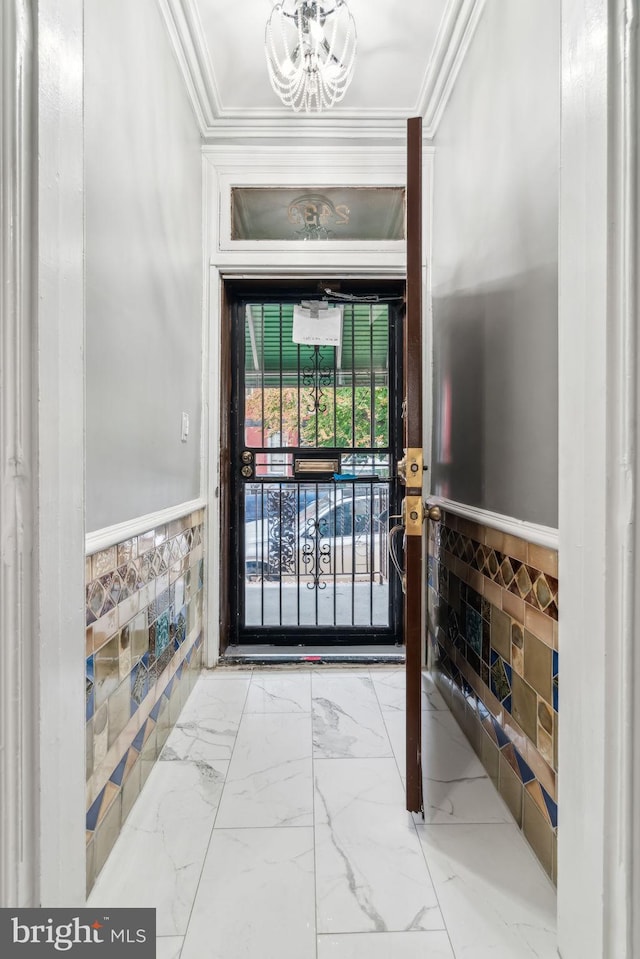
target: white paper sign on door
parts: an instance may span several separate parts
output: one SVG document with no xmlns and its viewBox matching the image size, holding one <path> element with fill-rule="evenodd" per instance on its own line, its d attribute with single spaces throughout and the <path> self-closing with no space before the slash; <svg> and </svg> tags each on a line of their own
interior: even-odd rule
<svg viewBox="0 0 640 959">
<path fill-rule="evenodd" d="M 294 305 L 292 338 L 294 343 L 310 345 L 322 345 L 339 347 L 341 343 L 342 329 L 342 318 L 343 308 L 339 306 L 322 309 L 310 309 Z"/>
</svg>

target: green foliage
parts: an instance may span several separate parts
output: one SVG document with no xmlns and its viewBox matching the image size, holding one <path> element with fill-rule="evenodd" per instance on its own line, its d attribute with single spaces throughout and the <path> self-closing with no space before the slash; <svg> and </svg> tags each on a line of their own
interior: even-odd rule
<svg viewBox="0 0 640 959">
<path fill-rule="evenodd" d="M 245 417 L 258 423 L 263 422 L 265 446 L 269 437 L 279 433 L 283 436 L 283 445 L 298 445 L 310 447 L 344 447 L 348 448 L 385 447 L 388 443 L 388 386 L 374 386 L 373 406 L 370 386 L 342 387 L 324 387 L 319 397 L 319 411 L 308 408 L 313 397 L 308 388 L 298 389 L 292 387 L 256 389 L 245 398 Z"/>
</svg>

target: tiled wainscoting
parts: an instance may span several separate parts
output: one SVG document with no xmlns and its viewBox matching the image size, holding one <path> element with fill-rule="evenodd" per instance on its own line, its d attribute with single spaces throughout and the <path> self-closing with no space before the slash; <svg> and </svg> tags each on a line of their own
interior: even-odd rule
<svg viewBox="0 0 640 959">
<path fill-rule="evenodd" d="M 556 882 L 557 816 L 558 662 L 558 553 L 446 512 L 439 524 L 430 524 L 429 563 L 429 630 L 434 656 L 434 673 L 437 684 L 549 876 Z"/>
<path fill-rule="evenodd" d="M 167 524 L 161 525 L 86 558 L 86 675 L 87 889 L 91 888 L 115 841 L 196 680 L 202 662 L 203 558 L 203 509 Z"/>
</svg>

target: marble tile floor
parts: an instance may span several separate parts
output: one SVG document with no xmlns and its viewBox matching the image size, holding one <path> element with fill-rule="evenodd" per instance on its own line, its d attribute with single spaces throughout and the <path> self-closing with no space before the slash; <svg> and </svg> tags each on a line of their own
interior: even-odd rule
<svg viewBox="0 0 640 959">
<path fill-rule="evenodd" d="M 202 674 L 89 897 L 90 906 L 149 906 L 157 908 L 157 959 L 548 959 L 555 956 L 555 892 L 428 675 L 423 676 L 425 783 L 425 819 L 407 814 L 404 807 L 404 669 L 388 665 L 359 668 L 224 668 Z"/>
</svg>

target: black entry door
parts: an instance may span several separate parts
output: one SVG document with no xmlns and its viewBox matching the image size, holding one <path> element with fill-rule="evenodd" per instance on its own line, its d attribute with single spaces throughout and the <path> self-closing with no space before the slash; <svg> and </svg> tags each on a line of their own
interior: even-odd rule
<svg viewBox="0 0 640 959">
<path fill-rule="evenodd" d="M 233 356 L 231 473 L 233 526 L 231 537 L 231 641 L 236 643 L 341 644 L 401 643 L 402 606 L 399 581 L 390 568 L 387 539 L 390 518 L 399 512 L 395 477 L 399 438 L 398 385 L 401 381 L 401 312 L 396 302 L 372 297 L 338 304 L 290 297 L 241 297 L 233 306 L 232 343 Z"/>
</svg>

